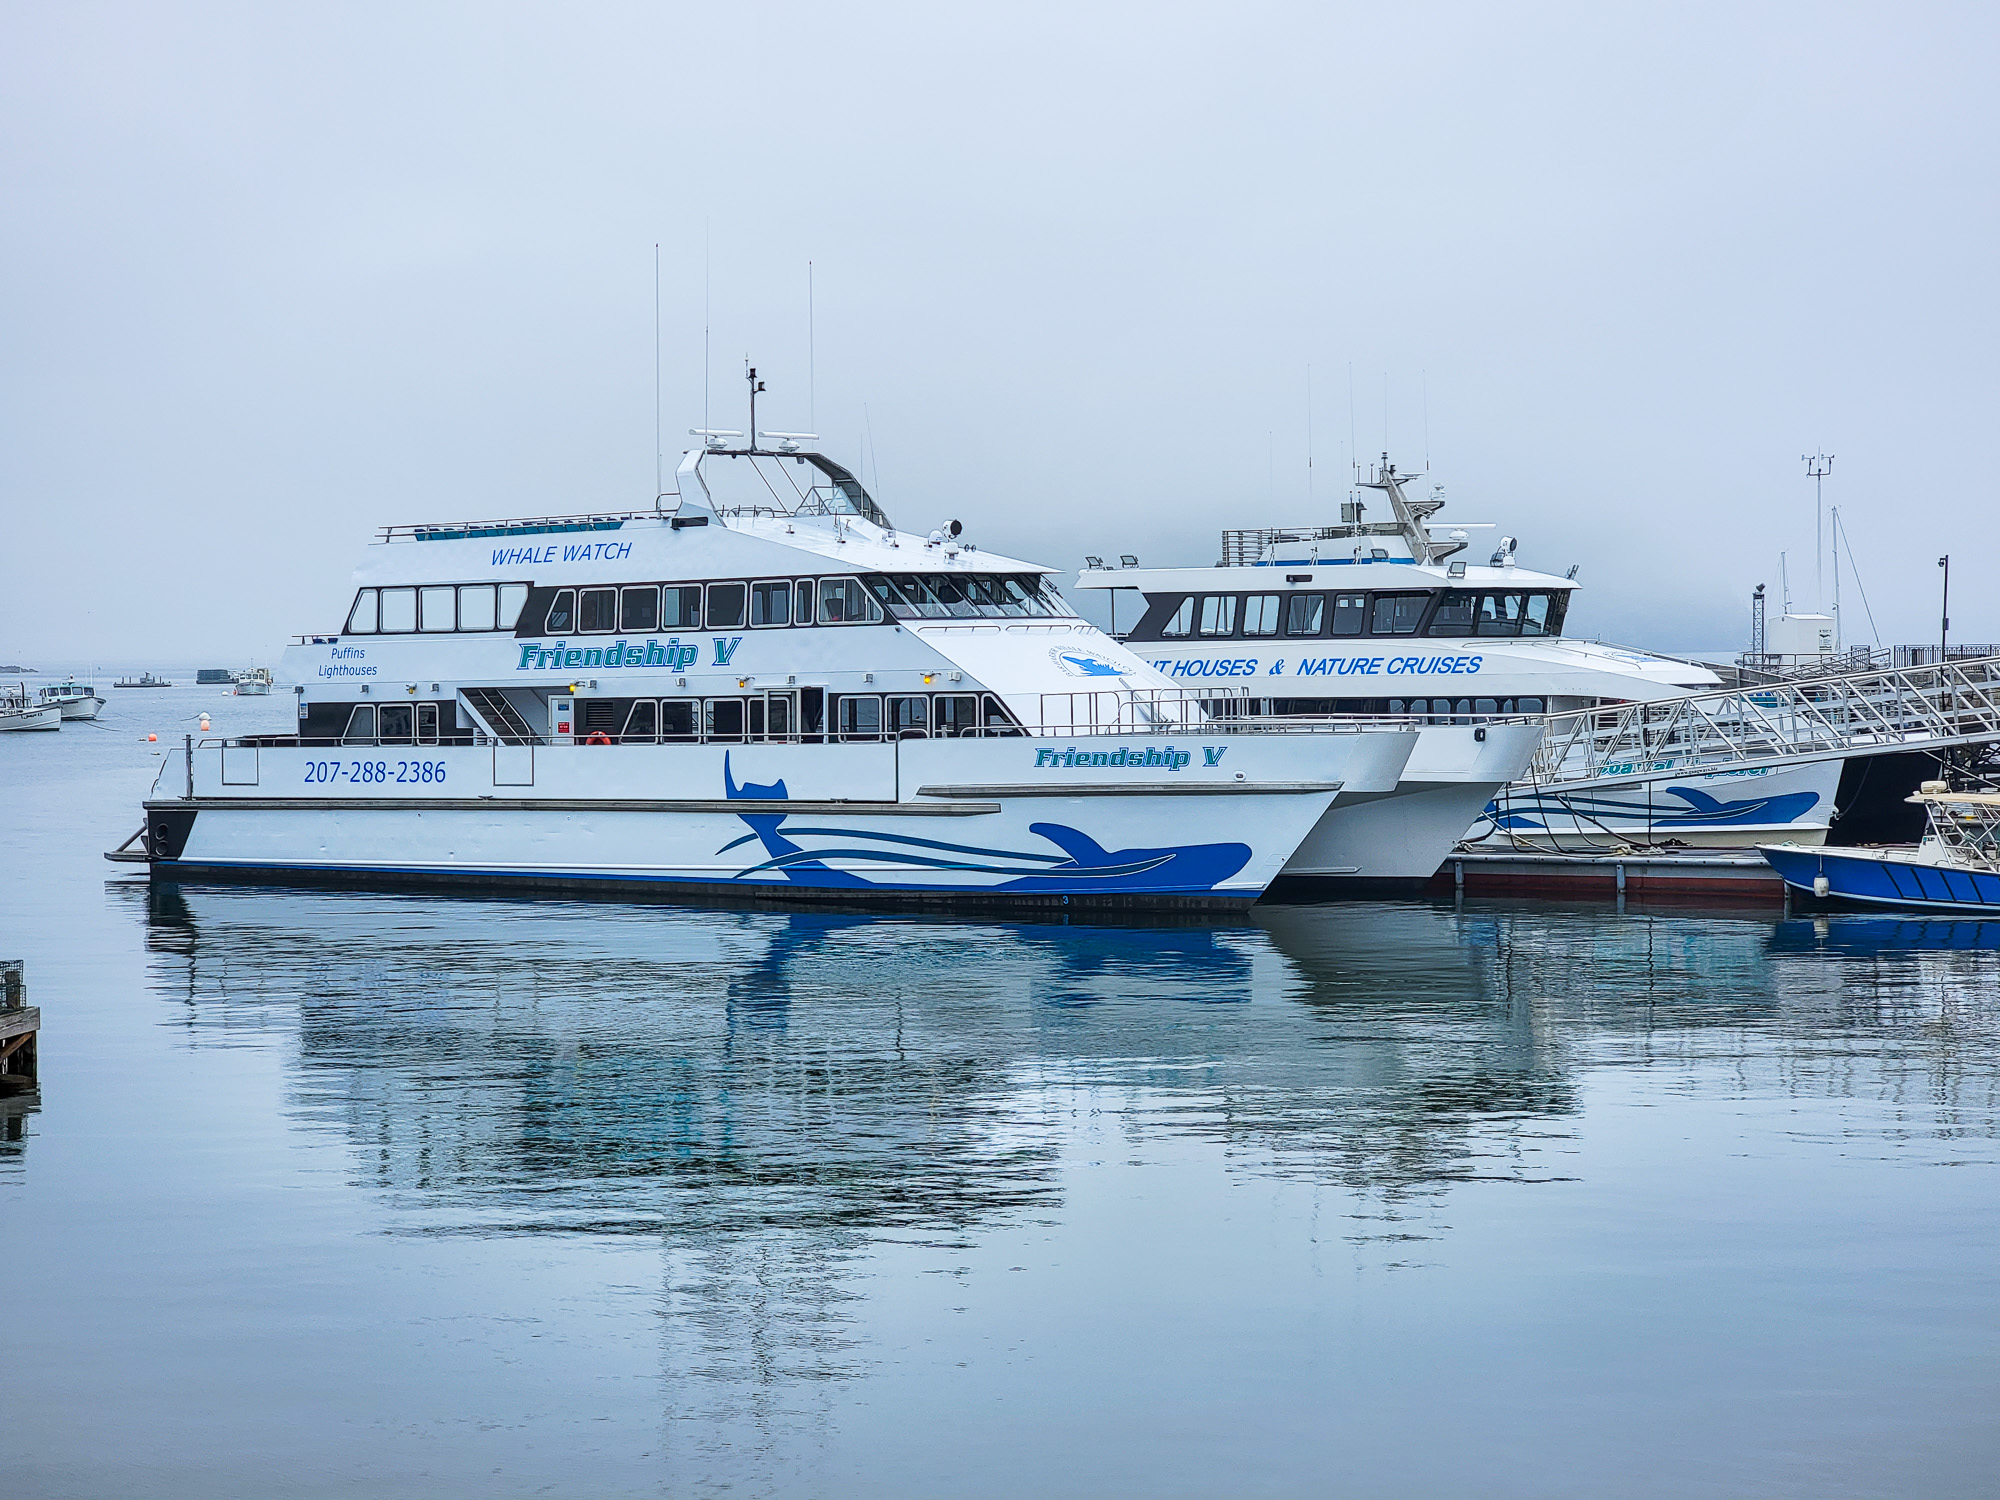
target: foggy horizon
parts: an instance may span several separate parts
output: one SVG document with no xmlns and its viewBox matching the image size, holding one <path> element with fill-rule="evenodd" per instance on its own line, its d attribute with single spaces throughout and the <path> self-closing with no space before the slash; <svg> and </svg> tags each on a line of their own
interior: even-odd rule
<svg viewBox="0 0 2000 1500">
<path fill-rule="evenodd" d="M 363 8 L 309 17 L 233 6 L 12 10 L 4 27 L 7 348 L 0 456 L 13 563 L 0 607 L 0 662 L 275 664 L 288 635 L 338 628 L 361 550 L 381 524 L 644 508 L 699 426 L 743 427 L 745 356 L 768 383 L 761 424 L 816 433 L 909 531 L 959 518 L 980 547 L 1075 572 L 1086 553 L 1206 567 L 1225 528 L 1337 521 L 1353 468 L 1382 454 L 1444 486 L 1444 521 L 1497 523 L 1464 556 L 1516 535 L 1524 567 L 1581 574 L 1569 632 L 1674 652 L 1743 649 L 1753 586 L 1815 606 L 1814 493 L 1800 456 L 1824 450 L 1868 606 L 1840 557 L 1847 641 L 1936 642 L 1941 554 L 1953 554 L 1952 641 L 2000 641 L 2000 608 L 1978 565 L 1999 527 L 1972 449 L 1994 395 L 1994 100 L 1983 76 L 2000 24 L 1977 7 L 1487 11 L 1028 7 L 978 17 L 886 6 L 839 15 L 787 5 L 750 20 L 696 9 Z M 655 244 L 659 244 L 659 401 L 655 409 Z"/>
</svg>

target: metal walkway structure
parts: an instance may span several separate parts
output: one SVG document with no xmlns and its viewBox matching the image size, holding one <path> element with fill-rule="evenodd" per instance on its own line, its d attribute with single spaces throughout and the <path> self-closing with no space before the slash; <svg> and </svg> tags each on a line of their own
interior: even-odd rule
<svg viewBox="0 0 2000 1500">
<path fill-rule="evenodd" d="M 1935 750 L 2000 740 L 2000 656 L 1755 686 L 1548 716 L 1544 743 L 1518 785 L 1550 786 L 1732 765 L 1838 758 L 1903 750 Z"/>
</svg>

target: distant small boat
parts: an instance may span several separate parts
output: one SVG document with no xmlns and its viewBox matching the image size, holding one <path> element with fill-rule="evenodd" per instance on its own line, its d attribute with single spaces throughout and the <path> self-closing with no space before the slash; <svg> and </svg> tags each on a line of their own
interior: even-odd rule
<svg viewBox="0 0 2000 1500">
<path fill-rule="evenodd" d="M 63 714 L 58 704 L 43 704 L 29 698 L 24 684 L 14 690 L 0 696 L 0 732 L 34 730 L 59 730 Z"/>
<path fill-rule="evenodd" d="M 269 695 L 272 686 L 269 681 L 253 676 L 244 676 L 236 679 L 233 690 L 235 696 L 260 696 Z"/>
<path fill-rule="evenodd" d="M 1945 782 L 1926 782 L 1909 801 L 1926 807 L 1930 826 L 1923 841 L 1913 848 L 1849 848 L 1760 845 L 1759 850 L 1788 886 L 1818 896 L 1871 904 L 1970 914 L 2000 913 L 2000 792 L 1952 792 Z"/>
<path fill-rule="evenodd" d="M 155 677 L 148 671 L 137 678 L 117 680 L 113 685 L 118 688 L 170 688 L 174 685 L 171 681 Z"/>
<path fill-rule="evenodd" d="M 105 705 L 105 700 L 97 696 L 92 684 L 78 683 L 72 676 L 63 683 L 39 688 L 39 698 L 42 706 L 56 705 L 59 709 L 63 720 L 93 720 Z"/>
</svg>

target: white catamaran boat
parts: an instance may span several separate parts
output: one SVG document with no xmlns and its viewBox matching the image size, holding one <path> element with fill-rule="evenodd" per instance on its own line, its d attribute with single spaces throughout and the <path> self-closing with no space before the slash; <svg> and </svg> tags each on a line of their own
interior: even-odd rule
<svg viewBox="0 0 2000 1500">
<path fill-rule="evenodd" d="M 279 671 L 298 691 L 297 734 L 188 744 L 183 793 L 148 799 L 140 853 L 157 878 L 449 882 L 912 902 L 988 900 L 1056 904 L 1232 906 L 1256 899 L 1335 802 L 1393 791 L 1419 738 L 1414 725 L 1214 717 L 1200 699 L 1076 616 L 1040 567 L 977 550 L 954 523 L 926 535 L 897 530 L 851 472 L 788 435 L 756 432 L 706 433 L 652 512 L 386 528 L 363 560 L 343 629 L 296 640 Z M 1435 866 L 1459 828 L 1425 851 Z"/>
<path fill-rule="evenodd" d="M 1458 559 L 1476 526 L 1436 521 L 1442 498 L 1412 500 L 1387 456 L 1363 486 L 1385 496 L 1389 519 L 1370 522 L 1362 501 L 1345 501 L 1339 526 L 1224 531 L 1222 561 L 1210 568 L 1141 568 L 1129 554 L 1116 569 L 1089 558 L 1077 587 L 1140 592 L 1145 611 L 1122 641 L 1173 681 L 1195 686 L 1213 711 L 1269 715 L 1399 715 L 1424 725 L 1421 741 L 1396 789 L 1372 798 L 1343 798 L 1293 856 L 1287 876 L 1353 882 L 1428 880 L 1439 864 L 1429 851 L 1471 834 L 1536 848 L 1612 847 L 1636 838 L 1741 847 L 1770 836 L 1823 839 L 1833 807 L 1839 762 L 1661 777 L 1636 764 L 1610 777 L 1545 789 L 1522 777 L 1534 759 L 1545 714 L 1678 696 L 1718 686 L 1717 675 L 1693 663 L 1563 636 L 1574 580 L 1521 568 L 1513 537 L 1501 537 L 1484 567 Z"/>
<path fill-rule="evenodd" d="M 96 695 L 93 685 L 78 682 L 71 676 L 64 683 L 40 687 L 38 696 L 42 706 L 55 705 L 60 709 L 60 718 L 66 720 L 94 720 L 105 705 L 105 700 Z"/>
</svg>

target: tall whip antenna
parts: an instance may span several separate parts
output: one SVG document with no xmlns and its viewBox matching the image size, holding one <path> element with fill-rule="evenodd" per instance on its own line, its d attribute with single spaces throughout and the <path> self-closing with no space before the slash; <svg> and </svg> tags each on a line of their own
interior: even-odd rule
<svg viewBox="0 0 2000 1500">
<path fill-rule="evenodd" d="M 809 354 L 809 430 L 817 433 L 816 408 L 816 354 L 813 279 L 813 263 L 809 258 L 808 265 L 808 332 Z"/>
<path fill-rule="evenodd" d="M 1822 492 L 1823 479 L 1832 471 L 1833 455 L 1816 454 L 1802 457 L 1809 476 L 1815 480 L 1816 507 L 1815 528 L 1815 608 L 1824 610 L 1823 576 L 1824 542 Z"/>
<path fill-rule="evenodd" d="M 656 468 L 656 497 L 663 492 L 663 455 L 661 369 L 661 286 L 660 245 L 656 241 L 655 250 L 655 384 Z"/>
<path fill-rule="evenodd" d="M 1311 367 L 1309 362 L 1306 366 L 1306 398 L 1308 493 L 1308 513 L 1311 514 L 1311 505 L 1314 497 L 1313 412 Z"/>
<path fill-rule="evenodd" d="M 704 330 L 703 429 L 709 429 L 712 425 L 710 414 L 711 360 L 710 351 L 710 308 L 711 268 L 709 224 L 705 218 L 704 225 Z"/>
</svg>

